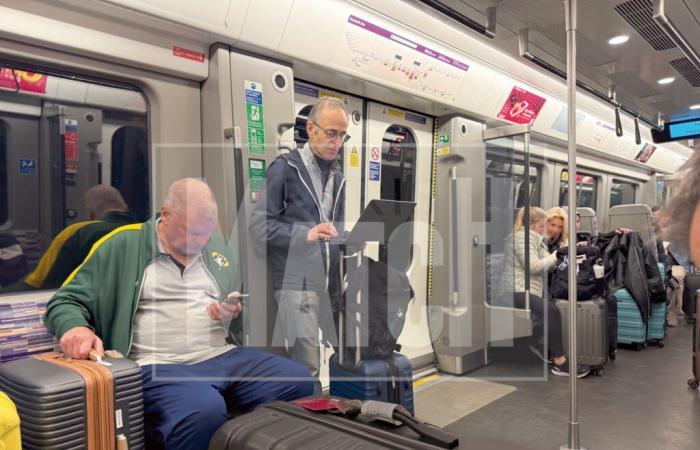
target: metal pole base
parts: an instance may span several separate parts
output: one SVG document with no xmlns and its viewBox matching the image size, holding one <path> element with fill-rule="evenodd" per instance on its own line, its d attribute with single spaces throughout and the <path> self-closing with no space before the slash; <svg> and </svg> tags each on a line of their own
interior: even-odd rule
<svg viewBox="0 0 700 450">
<path fill-rule="evenodd" d="M 559 450 L 586 450 L 586 448 L 584 447 L 579 447 L 576 449 L 572 449 L 572 448 L 567 445 L 569 444 L 564 444 L 559 447 Z"/>
</svg>

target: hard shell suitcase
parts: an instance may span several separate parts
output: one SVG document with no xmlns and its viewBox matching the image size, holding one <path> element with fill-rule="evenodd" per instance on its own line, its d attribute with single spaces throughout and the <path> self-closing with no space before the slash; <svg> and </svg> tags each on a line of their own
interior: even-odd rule
<svg viewBox="0 0 700 450">
<path fill-rule="evenodd" d="M 606 300 L 599 298 L 595 299 L 577 302 L 577 335 L 578 363 L 590 367 L 593 373 L 601 375 L 608 360 L 609 347 L 608 346 L 607 315 Z M 562 334 L 564 349 L 568 357 L 569 317 L 569 300 L 557 300 L 555 304 L 561 314 Z"/>
<path fill-rule="evenodd" d="M 693 326 L 693 343 L 692 348 L 693 352 L 692 356 L 692 360 L 693 378 L 688 380 L 688 385 L 692 388 L 697 390 L 700 385 L 700 321 L 696 320 Z M 700 312 L 700 307 L 696 312 Z"/>
<path fill-rule="evenodd" d="M 619 344 L 624 344 L 633 345 L 638 351 L 646 347 L 647 329 L 647 325 L 643 322 L 641 314 L 636 303 L 630 294 L 624 287 L 614 292 L 613 294 L 617 300 L 617 315 L 618 319 L 617 338 Z"/>
<path fill-rule="evenodd" d="M 664 302 L 660 303 L 651 303 L 651 314 L 647 326 L 647 342 L 656 344 L 661 347 L 663 347 L 663 340 L 665 337 L 667 311 L 668 305 Z M 659 269 L 663 282 L 666 283 L 666 270 L 663 264 L 659 263 Z"/>
<path fill-rule="evenodd" d="M 5 392 L 16 404 L 20 418 L 22 442 L 25 449 L 69 449 L 108 450 L 123 448 L 126 443 L 131 450 L 144 448 L 143 402 L 142 395 L 142 377 L 140 367 L 129 359 L 104 359 L 105 364 L 96 370 L 92 367 L 86 368 L 93 373 L 102 371 L 101 367 L 107 368 L 113 381 L 112 402 L 107 394 L 112 388 L 106 385 L 107 378 L 94 375 L 88 379 L 95 387 L 86 389 L 86 379 L 74 369 L 38 358 L 59 358 L 55 352 L 4 363 L 0 365 L 0 390 Z M 63 361 L 67 364 L 99 364 L 91 361 L 77 361 L 68 359 Z M 111 441 L 113 437 L 114 446 L 104 449 L 99 442 Z M 105 439 L 103 433 L 109 433 Z"/>
<path fill-rule="evenodd" d="M 693 323 L 696 315 L 697 303 L 697 293 L 700 288 L 700 272 L 689 272 L 686 275 L 684 283 L 683 302 L 682 308 L 685 318 L 688 323 Z"/>
<path fill-rule="evenodd" d="M 293 404 L 281 402 L 273 402 L 257 408 L 254 412 L 237 417 L 221 426 L 210 441 L 209 450 L 296 450 L 341 449 L 366 450 L 399 449 L 435 450 L 441 448 L 418 440 L 418 436 L 405 428 L 395 429 L 386 427 L 380 428 L 360 421 L 333 415 L 310 412 Z"/>
<path fill-rule="evenodd" d="M 380 359 L 362 359 L 362 347 L 345 344 L 361 341 L 361 324 L 357 317 L 362 305 L 367 306 L 368 298 L 367 289 L 359 289 L 353 298 L 352 304 L 346 304 L 338 310 L 338 329 L 339 333 L 338 350 L 329 360 L 330 394 L 334 396 L 358 400 L 375 400 L 399 404 L 406 408 L 410 413 L 414 414 L 412 375 L 412 367 L 410 362 L 404 355 L 394 352 L 388 357 Z M 358 271 L 362 258 L 360 254 L 353 262 Z M 348 274 L 348 279 L 354 279 L 357 273 L 351 270 Z M 341 273 L 345 273 L 345 268 L 341 268 Z M 388 292 L 388 285 L 383 291 Z M 346 314 L 351 320 L 346 321 Z"/>
<path fill-rule="evenodd" d="M 329 362 L 330 384 L 330 395 L 340 397 L 361 400 L 376 400 L 391 403 L 401 404 L 412 414 L 414 414 L 414 406 L 412 380 L 412 367 L 410 362 L 405 356 L 395 352 L 391 358 L 383 359 L 363 360 L 354 368 L 346 368 L 338 363 L 338 354 L 333 354 Z"/>
</svg>

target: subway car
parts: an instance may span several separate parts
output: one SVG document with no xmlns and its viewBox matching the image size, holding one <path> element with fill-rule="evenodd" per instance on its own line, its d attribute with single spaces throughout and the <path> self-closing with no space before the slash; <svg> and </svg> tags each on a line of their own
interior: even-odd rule
<svg viewBox="0 0 700 450">
<path fill-rule="evenodd" d="M 49 302 L 70 278 L 44 283 L 62 263 L 60 249 L 80 227 L 96 223 L 84 196 L 96 184 L 116 188 L 136 224 L 158 215 L 171 183 L 185 177 L 199 178 L 211 188 L 219 208 L 216 229 L 237 255 L 218 262 L 238 266 L 241 292 L 247 295 L 235 344 L 290 358 L 290 341 L 274 337 L 279 318 L 266 250 L 250 236 L 251 214 L 267 194 L 267 172 L 275 160 L 306 148 L 311 108 L 326 97 L 340 100 L 348 122 L 337 160 L 343 177 L 344 227 L 351 234 L 384 204 L 385 213 L 408 207 L 394 236 L 365 240 L 360 254 L 386 263 L 409 282 L 413 297 L 395 313 L 399 320 L 395 349 L 411 366 L 375 383 L 410 392 L 410 408 L 399 394 L 389 403 L 403 403 L 418 422 L 460 440 L 457 448 L 696 449 L 700 444 L 698 377 L 695 360 L 694 264 L 688 251 L 665 234 L 655 211 L 679 193 L 685 163 L 694 156 L 700 132 L 700 4 L 694 1 L 632 0 L 210 0 L 201 2 L 149 0 L 3 0 L 0 8 L 0 387 L 10 400 L 0 412 L 14 428 L 15 448 L 103 448 L 85 438 L 105 426 L 116 448 L 147 448 L 148 409 L 143 406 L 138 375 L 133 389 L 116 384 L 104 426 L 92 423 L 86 408 L 62 419 L 27 400 L 10 381 L 12 365 L 62 348 L 43 322 Z M 232 407 L 230 420 L 217 431 L 210 448 L 412 448 L 441 448 L 412 428 L 326 414 L 322 419 L 286 412 L 278 404 L 275 419 L 263 415 L 266 405 L 244 414 Z M 589 263 L 597 293 L 581 298 L 588 286 L 577 277 L 578 300 L 553 287 L 557 279 L 586 271 L 585 255 L 571 272 L 564 244 L 547 250 L 551 263 L 545 273 L 535 266 L 549 233 L 532 226 L 546 212 L 558 211 L 567 242 L 584 241 L 580 248 L 603 248 L 601 241 L 636 242 L 654 268 L 662 299 L 634 296 L 634 283 L 608 271 L 623 270 L 645 281 L 649 267 L 608 266 L 603 249 Z M 319 331 L 321 395 L 367 401 L 371 394 L 341 388 L 336 366 L 349 322 L 339 322 L 335 337 Z M 586 377 L 557 377 L 547 354 L 554 325 L 567 355 L 576 356 Z M 567 97 L 567 56 L 576 42 L 575 98 Z M 65 268 L 75 277 L 103 240 L 99 240 L 81 264 Z M 576 342 L 571 342 L 569 308 L 576 309 Z M 524 260 L 518 260 L 516 237 L 524 234 Z M 31 372 L 40 392 L 47 392 L 40 372 Z M 357 326 L 366 328 L 368 306 L 357 317 Z M 533 310 L 532 295 L 543 301 L 545 312 Z M 355 260 L 346 256 L 339 268 L 342 275 Z M 222 433 L 246 433 L 225 444 Z M 569 223 L 576 221 L 576 236 L 569 236 Z M 514 264 L 524 268 L 513 282 Z M 515 298 L 520 282 L 524 304 Z M 670 266 L 680 266 L 685 283 Z M 82 402 L 80 388 L 70 398 Z"/>
</svg>

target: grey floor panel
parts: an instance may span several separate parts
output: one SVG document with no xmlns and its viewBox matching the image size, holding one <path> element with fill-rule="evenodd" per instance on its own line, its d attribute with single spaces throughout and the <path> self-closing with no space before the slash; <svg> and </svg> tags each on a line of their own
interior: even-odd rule
<svg viewBox="0 0 700 450">
<path fill-rule="evenodd" d="M 650 347 L 640 352 L 623 349 L 618 350 L 617 361 L 608 363 L 603 377 L 589 377 L 579 381 L 581 445 L 590 450 L 630 449 L 641 450 L 697 450 L 700 446 L 700 395 L 688 388 L 686 382 L 691 373 L 691 326 L 684 325 L 668 329 L 664 348 Z M 566 442 L 569 405 L 568 378 L 551 377 L 546 381 L 499 381 L 517 388 L 514 392 L 494 401 L 445 428 L 461 436 L 463 445 L 484 436 L 497 437 L 505 443 L 501 448 L 557 449 Z M 470 377 L 504 373 L 508 364 L 495 362 L 493 366 L 470 373 Z M 540 370 L 537 363 L 533 362 L 533 372 Z M 527 365 L 519 360 L 518 365 Z"/>
<path fill-rule="evenodd" d="M 428 386 L 424 389 L 417 389 L 414 396 L 416 417 L 421 420 L 442 428 L 472 413 L 494 401 L 516 390 L 514 386 L 469 378 L 453 377 L 448 377 Z"/>
</svg>

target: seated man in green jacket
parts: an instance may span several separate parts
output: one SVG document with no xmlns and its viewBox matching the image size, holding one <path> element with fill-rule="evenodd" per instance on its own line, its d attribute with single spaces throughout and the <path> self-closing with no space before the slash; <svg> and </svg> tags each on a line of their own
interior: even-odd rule
<svg viewBox="0 0 700 450">
<path fill-rule="evenodd" d="M 94 185 L 86 191 L 84 198 L 89 220 L 74 223 L 65 228 L 55 237 L 35 268 L 23 281 L 8 287 L 6 291 L 15 291 L 41 289 L 58 289 L 66 279 L 82 262 L 88 254 L 93 245 L 103 236 L 115 229 L 124 225 L 137 222 L 136 218 L 130 213 L 127 205 L 120 192 L 114 187 L 107 185 Z"/>
<path fill-rule="evenodd" d="M 85 359 L 93 348 L 101 355 L 104 348 L 116 349 L 142 366 L 147 449 L 207 449 L 211 436 L 228 418 L 224 395 L 233 397 L 238 411 L 245 412 L 262 403 L 277 400 L 290 400 L 312 394 L 314 381 L 302 364 L 250 348 L 234 346 L 228 338 L 232 323 L 242 311 L 240 301 L 231 304 L 223 301 L 230 297 L 239 298 L 240 278 L 233 249 L 219 236 L 212 234 L 218 223 L 217 205 L 212 191 L 203 181 L 189 178 L 176 181 L 170 188 L 159 216 L 141 224 L 128 225 L 112 231 L 97 242 L 82 265 L 72 273 L 48 304 L 44 320 L 47 326 L 60 340 L 60 345 L 66 356 Z"/>
</svg>

